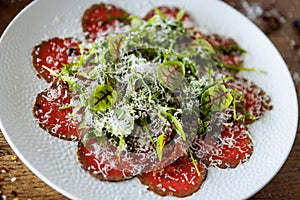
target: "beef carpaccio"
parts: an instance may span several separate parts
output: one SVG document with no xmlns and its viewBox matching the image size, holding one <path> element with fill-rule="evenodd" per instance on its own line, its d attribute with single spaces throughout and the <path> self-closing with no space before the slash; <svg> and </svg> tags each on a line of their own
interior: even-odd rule
<svg viewBox="0 0 300 200">
<path fill-rule="evenodd" d="M 254 69 L 243 67 L 245 52 L 234 39 L 216 34 L 205 34 L 197 28 L 191 14 L 179 8 L 165 5 L 155 8 L 144 16 L 132 16 L 129 11 L 111 4 L 99 3 L 90 6 L 82 15 L 82 36 L 80 40 L 71 36 L 66 38 L 55 37 L 36 45 L 32 52 L 32 62 L 39 78 L 43 78 L 51 86 L 38 94 L 33 108 L 33 112 L 38 124 L 50 134 L 64 140 L 71 140 L 78 143 L 77 158 L 83 169 L 102 181 L 122 181 L 136 178 L 151 191 L 162 196 L 187 197 L 198 191 L 205 180 L 209 169 L 216 167 L 221 169 L 234 168 L 250 159 L 255 147 L 248 127 L 263 117 L 264 113 L 272 108 L 271 100 L 264 90 L 254 83 L 239 76 L 239 71 L 254 71 L 250 73 L 261 73 Z"/>
</svg>

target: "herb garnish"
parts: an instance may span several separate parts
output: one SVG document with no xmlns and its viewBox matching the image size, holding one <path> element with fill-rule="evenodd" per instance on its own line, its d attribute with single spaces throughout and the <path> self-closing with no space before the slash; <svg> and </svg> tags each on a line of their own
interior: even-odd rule
<svg viewBox="0 0 300 200">
<path fill-rule="evenodd" d="M 163 151 L 170 136 L 162 132 L 166 124 L 170 124 L 172 129 L 186 144 L 186 150 L 196 169 L 199 176 L 200 174 L 189 143 L 196 137 L 200 137 L 208 131 L 206 120 L 214 113 L 229 109 L 234 113 L 234 119 L 242 121 L 246 117 L 254 118 L 243 107 L 245 99 L 233 90 L 226 87 L 226 82 L 231 76 L 225 76 L 218 72 L 218 67 L 223 67 L 231 69 L 253 71 L 242 66 L 228 66 L 213 58 L 217 51 L 228 53 L 236 52 L 245 53 L 242 49 L 237 46 L 213 49 L 205 39 L 193 40 L 189 38 L 180 20 L 184 16 L 184 11 L 179 12 L 175 21 L 169 20 L 157 9 L 157 14 L 149 20 L 145 21 L 136 16 L 116 18 L 120 20 L 130 19 L 132 24 L 131 30 L 123 34 L 112 34 L 82 48 L 82 54 L 77 61 L 63 67 L 60 74 L 44 66 L 44 68 L 57 77 L 67 82 L 71 90 L 78 95 L 74 100 L 74 116 L 81 109 L 82 122 L 80 128 L 88 130 L 84 142 L 91 138 L 101 138 L 100 142 L 106 137 L 118 146 L 118 159 L 121 163 L 121 151 L 128 151 L 127 139 L 135 130 L 140 129 L 146 132 L 147 138 L 141 138 L 148 141 L 155 147 L 158 160 L 162 161 Z M 162 122 L 159 126 L 154 128 L 150 126 L 153 119 L 158 119 Z M 183 119 L 188 116 L 194 116 L 195 120 Z M 192 114 L 198 111 L 199 116 Z M 201 119 L 202 115 L 208 115 Z M 191 134 L 188 130 L 194 131 Z"/>
</svg>

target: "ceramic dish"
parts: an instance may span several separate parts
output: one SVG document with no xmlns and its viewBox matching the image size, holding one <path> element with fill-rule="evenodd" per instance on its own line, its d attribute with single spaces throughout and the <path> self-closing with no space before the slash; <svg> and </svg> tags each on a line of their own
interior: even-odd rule
<svg viewBox="0 0 300 200">
<path fill-rule="evenodd" d="M 56 36 L 63 37 L 71 36 L 76 37 L 82 36 L 80 23 L 80 19 L 84 11 L 94 3 L 99 2 L 95 0 L 51 0 L 36 0 L 20 13 L 9 26 L 1 38 L 0 49 L 1 70 L 0 77 L 1 82 L 0 87 L 0 123 L 2 132 L 12 148 L 24 163 L 40 178 L 56 190 L 71 199 L 160 199 L 169 200 L 178 198 L 172 197 L 162 197 L 147 191 L 145 186 L 141 185 L 137 179 L 118 183 L 101 182 L 82 170 L 76 160 L 76 143 L 64 141 L 52 137 L 39 128 L 33 118 L 32 109 L 36 94 L 48 86 L 45 81 L 38 79 L 31 63 L 31 52 L 34 46 L 42 41 Z M 192 0 L 188 1 L 178 0 L 143 1 L 133 1 L 112 0 L 103 2 L 108 2 L 123 8 L 135 15 L 143 16 L 156 5 L 174 5 L 185 8 L 192 16 L 200 27 L 211 33 L 216 33 L 234 38 L 248 52 L 245 61 L 246 67 L 252 67 L 266 70 L 267 74 L 259 73 L 247 73 L 241 74 L 253 81 L 270 94 L 274 108 L 261 119 L 250 127 L 254 142 L 254 153 L 248 162 L 233 169 L 222 170 L 218 169 L 209 170 L 207 178 L 200 190 L 186 199 L 194 200 L 199 199 L 245 199 L 255 194 L 272 179 L 284 163 L 294 142 L 298 119 L 297 100 L 293 83 L 286 65 L 278 52 L 265 35 L 245 17 L 223 2 L 215 0 Z"/>
</svg>

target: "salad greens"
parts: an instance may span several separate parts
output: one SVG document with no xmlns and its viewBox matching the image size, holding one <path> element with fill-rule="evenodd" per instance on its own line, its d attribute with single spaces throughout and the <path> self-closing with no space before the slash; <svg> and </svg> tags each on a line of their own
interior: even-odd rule
<svg viewBox="0 0 300 200">
<path fill-rule="evenodd" d="M 124 34 L 111 34 L 105 38 L 101 38 L 92 43 L 80 45 L 82 55 L 78 57 L 77 61 L 63 67 L 60 74 L 56 73 L 45 67 L 44 68 L 56 76 L 68 83 L 70 88 L 76 96 L 69 105 L 74 107 L 74 118 L 78 118 L 81 122 L 80 128 L 87 132 L 83 140 L 87 140 L 94 137 L 108 138 L 118 146 L 119 155 L 128 148 L 127 139 L 141 130 L 147 133 L 147 140 L 155 146 L 158 159 L 162 160 L 162 154 L 170 136 L 162 131 L 165 126 L 170 127 L 187 145 L 187 149 L 195 165 L 196 163 L 189 149 L 189 144 L 197 135 L 207 133 L 207 123 L 212 113 L 219 112 L 229 108 L 233 111 L 235 119 L 241 120 L 244 116 L 238 116 L 236 109 L 244 111 L 243 115 L 249 115 L 243 107 L 243 97 L 235 91 L 226 87 L 224 83 L 231 78 L 229 73 L 226 75 L 219 72 L 219 67 L 228 67 L 213 58 L 217 51 L 232 51 L 237 49 L 243 53 L 244 50 L 236 46 L 225 49 L 215 49 L 204 39 L 198 39 L 194 40 L 189 37 L 189 31 L 184 28 L 181 20 L 185 11 L 180 11 L 177 16 L 177 20 L 170 20 L 157 9 L 157 15 L 146 21 L 136 16 L 130 16 L 131 25 L 124 27 Z M 240 66 L 239 70 L 252 70 Z"/>
</svg>

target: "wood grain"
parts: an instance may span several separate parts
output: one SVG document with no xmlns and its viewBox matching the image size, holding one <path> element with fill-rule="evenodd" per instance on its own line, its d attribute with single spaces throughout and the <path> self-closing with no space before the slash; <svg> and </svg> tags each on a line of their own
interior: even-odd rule
<svg viewBox="0 0 300 200">
<path fill-rule="evenodd" d="M 296 19 L 300 19 L 300 0 L 289 0 L 285 1 L 275 0 L 270 1 L 260 0 L 243 1 L 237 0 L 224 0 L 228 3 L 235 7 L 249 17 L 254 17 L 249 15 L 245 9 L 245 2 L 248 2 L 250 6 L 255 4 L 260 6 L 264 11 L 266 16 L 252 19 L 268 36 L 278 49 L 285 60 L 288 66 L 295 83 L 297 92 L 299 99 L 300 93 L 300 31 L 295 28 L 293 24 Z M 67 199 L 44 183 L 37 177 L 18 159 L 16 160 L 15 154 L 9 146 L 0 130 L 0 199 Z M 266 187 L 256 194 L 251 199 L 255 200 L 262 199 L 300 199 L 300 130 L 298 127 L 297 136 L 293 148 L 285 164 L 279 172 Z M 0 36 L 17 13 L 33 0 L 0 0 Z M 283 17 L 284 21 L 278 23 L 274 17 Z M 271 13 L 267 12 L 273 9 Z"/>
</svg>

